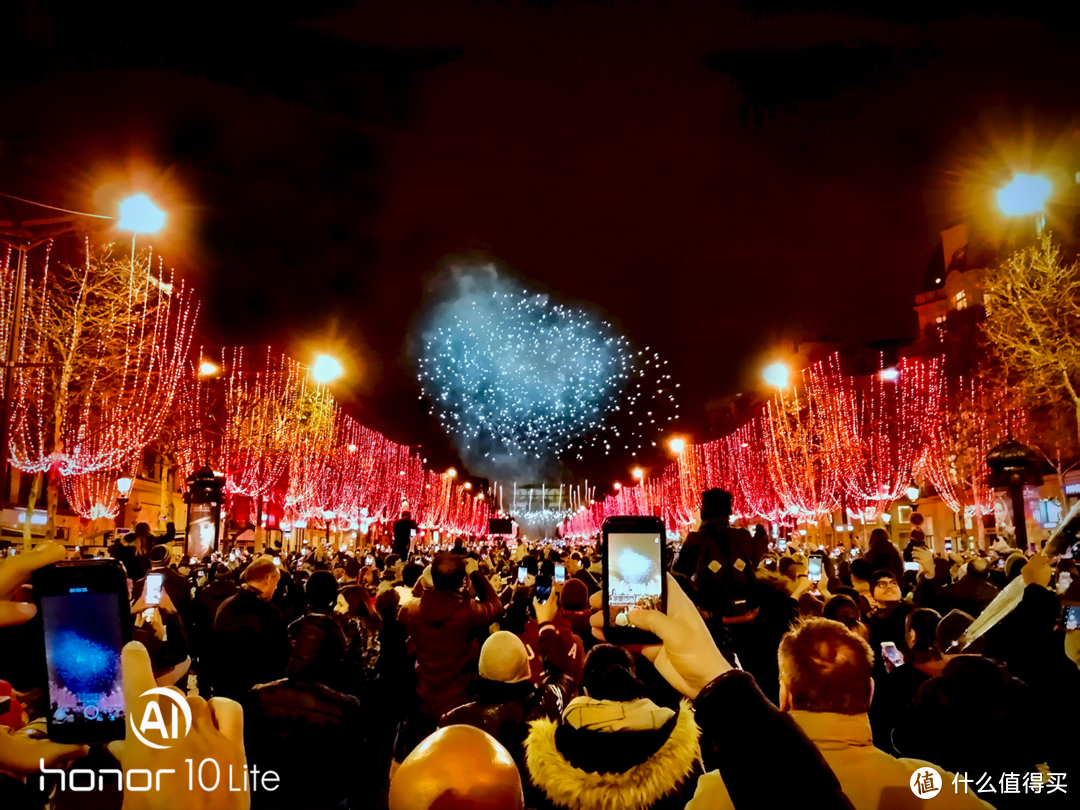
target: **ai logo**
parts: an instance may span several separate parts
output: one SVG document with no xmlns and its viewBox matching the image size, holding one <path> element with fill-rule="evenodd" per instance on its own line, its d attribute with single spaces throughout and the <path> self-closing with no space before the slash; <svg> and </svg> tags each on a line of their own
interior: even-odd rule
<svg viewBox="0 0 1080 810">
<path fill-rule="evenodd" d="M 192 721 L 190 708 L 184 696 L 172 689 L 164 687 L 155 687 L 144 692 L 140 697 L 144 698 L 155 695 L 165 697 L 172 701 L 171 724 L 167 727 L 158 701 L 151 701 L 147 703 L 141 720 L 136 727 L 134 715 L 129 712 L 128 717 L 133 732 L 140 741 L 151 748 L 162 750 L 171 748 L 171 745 L 164 745 L 151 742 L 143 736 L 151 729 L 157 729 L 165 739 L 177 741 L 186 737 L 190 730 Z M 179 714 L 184 716 L 184 725 L 183 734 L 179 732 Z"/>
</svg>

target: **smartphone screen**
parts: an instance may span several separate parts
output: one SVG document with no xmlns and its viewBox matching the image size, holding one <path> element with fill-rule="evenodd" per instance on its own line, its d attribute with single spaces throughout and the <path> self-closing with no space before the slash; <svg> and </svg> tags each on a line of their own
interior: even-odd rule
<svg viewBox="0 0 1080 810">
<path fill-rule="evenodd" d="M 920 567 L 919 562 L 904 562 L 904 571 L 918 571 Z"/>
<path fill-rule="evenodd" d="M 374 558 L 370 555 L 365 557 L 365 564 L 368 566 L 372 566 L 374 563 Z"/>
<path fill-rule="evenodd" d="M 603 551 L 605 636 L 613 643 L 648 643 L 654 638 L 652 634 L 630 627 L 628 615 L 635 608 L 666 610 L 666 588 L 664 558 L 664 526 L 662 520 L 653 517 L 631 518 L 614 517 L 605 521 L 603 529 Z"/>
<path fill-rule="evenodd" d="M 886 663 L 889 671 L 903 665 L 904 661 L 903 655 L 897 648 L 893 642 L 882 642 L 881 649 L 882 656 Z"/>
<path fill-rule="evenodd" d="M 809 580 L 813 582 L 819 582 L 821 578 L 822 568 L 822 558 L 819 556 L 810 556 L 808 560 L 808 571 L 807 575 Z"/>
<path fill-rule="evenodd" d="M 145 584 L 145 603 L 149 606 L 156 606 L 160 604 L 162 594 L 164 575 L 161 573 L 152 573 L 147 573 Z"/>
<path fill-rule="evenodd" d="M 1063 624 L 1066 631 L 1080 630 L 1080 605 L 1065 605 L 1063 612 Z"/>
<path fill-rule="evenodd" d="M 555 570 L 554 581 L 557 583 L 564 583 L 566 578 L 566 568 L 564 564 L 555 564 Z"/>
<path fill-rule="evenodd" d="M 946 540 L 944 546 L 946 553 L 950 553 L 952 550 L 952 543 L 950 540 Z"/>
<path fill-rule="evenodd" d="M 49 695 L 48 734 L 53 741 L 68 743 L 93 743 L 122 739 L 125 735 L 121 664 L 121 649 L 130 636 L 131 619 L 127 596 L 126 575 L 115 561 L 102 559 L 63 563 L 42 569 L 34 574 L 34 590 L 43 622 Z"/>
<path fill-rule="evenodd" d="M 524 584 L 528 571 L 525 566 L 519 566 L 517 570 L 517 584 Z"/>
<path fill-rule="evenodd" d="M 785 537 L 781 537 L 777 539 L 777 549 L 782 552 L 786 550 L 787 546 L 787 541 Z"/>
</svg>

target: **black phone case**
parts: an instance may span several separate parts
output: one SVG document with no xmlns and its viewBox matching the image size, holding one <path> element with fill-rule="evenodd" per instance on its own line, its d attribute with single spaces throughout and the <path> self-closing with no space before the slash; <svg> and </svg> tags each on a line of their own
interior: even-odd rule
<svg viewBox="0 0 1080 810">
<path fill-rule="evenodd" d="M 79 582 L 92 583 L 103 591 L 112 591 L 116 594 L 122 643 L 126 644 L 132 639 L 133 625 L 127 588 L 127 576 L 120 562 L 113 558 L 65 561 L 36 570 L 30 579 L 40 617 L 42 609 L 41 597 L 54 594 L 62 587 L 77 586 Z M 92 744 L 108 742 L 125 738 L 124 722 L 100 725 L 100 734 L 86 735 L 80 733 L 86 726 L 54 724 L 51 711 L 48 717 L 48 738 L 54 742 L 68 744 Z M 43 681 L 48 684 L 48 664 L 43 654 L 41 663 Z M 44 637 L 44 622 L 41 630 Z"/>
<path fill-rule="evenodd" d="M 602 607 L 604 619 L 604 634 L 607 642 L 619 645 L 652 645 L 661 643 L 660 639 L 652 633 L 632 627 L 620 627 L 609 623 L 610 612 L 608 602 L 609 583 L 608 546 L 608 535 L 612 533 L 659 533 L 661 540 L 660 560 L 663 573 L 661 580 L 661 592 L 662 612 L 666 612 L 668 592 L 667 583 L 666 535 L 663 522 L 660 518 L 653 517 L 618 516 L 605 519 L 602 530 L 602 554 L 603 562 Z"/>
</svg>

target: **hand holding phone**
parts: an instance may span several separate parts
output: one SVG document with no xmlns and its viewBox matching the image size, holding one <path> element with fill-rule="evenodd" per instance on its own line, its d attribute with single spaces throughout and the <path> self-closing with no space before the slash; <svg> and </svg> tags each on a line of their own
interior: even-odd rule
<svg viewBox="0 0 1080 810">
<path fill-rule="evenodd" d="M 160 604 L 163 590 L 164 574 L 160 572 L 151 572 L 146 575 L 145 582 L 144 595 L 145 603 L 149 606 L 156 606 Z"/>
<path fill-rule="evenodd" d="M 554 572 L 554 581 L 557 583 L 564 583 L 566 579 L 566 566 L 563 564 L 556 564 Z"/>
<path fill-rule="evenodd" d="M 881 645 L 881 652 L 887 672 L 891 672 L 904 664 L 904 656 L 892 641 L 884 641 Z"/>
<path fill-rule="evenodd" d="M 45 640 L 49 702 L 53 708 L 48 718 L 49 738 L 57 742 L 88 743 L 119 739 L 124 736 L 125 706 L 120 664 L 121 648 L 131 635 L 132 624 L 128 601 L 126 573 L 118 562 L 111 559 L 93 559 L 58 563 L 39 570 L 34 574 L 34 592 L 42 617 Z"/>
<path fill-rule="evenodd" d="M 666 610 L 667 585 L 663 520 L 653 517 L 612 517 L 604 521 L 602 543 L 604 632 L 609 641 L 616 644 L 656 644 L 659 640 L 656 635 L 631 625 L 629 615 L 633 609 Z"/>
<path fill-rule="evenodd" d="M 808 557 L 807 572 L 807 577 L 809 581 L 816 584 L 821 580 L 822 570 L 822 557 L 816 553 Z"/>
<path fill-rule="evenodd" d="M 523 566 L 519 566 L 517 569 L 517 583 L 520 585 L 524 584 L 528 573 L 527 567 Z"/>
</svg>

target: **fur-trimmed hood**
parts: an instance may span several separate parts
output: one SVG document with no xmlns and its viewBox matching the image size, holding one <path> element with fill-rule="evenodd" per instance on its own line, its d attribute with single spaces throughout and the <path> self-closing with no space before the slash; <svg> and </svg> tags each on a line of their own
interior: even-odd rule
<svg viewBox="0 0 1080 810">
<path fill-rule="evenodd" d="M 700 732 L 689 703 L 683 700 L 679 712 L 663 730 L 665 737 L 653 743 L 649 738 L 658 732 L 605 732 L 583 731 L 546 719 L 532 721 L 525 745 L 525 760 L 531 781 L 552 804 L 572 810 L 649 810 L 665 799 L 678 797 L 700 771 Z M 639 739 L 648 753 L 625 768 L 611 768 L 611 748 L 623 748 L 614 757 L 635 760 L 632 749 Z M 576 754 L 567 753 L 570 745 L 577 749 Z M 612 747 L 617 738 L 620 744 Z"/>
</svg>

